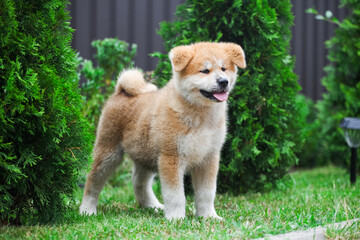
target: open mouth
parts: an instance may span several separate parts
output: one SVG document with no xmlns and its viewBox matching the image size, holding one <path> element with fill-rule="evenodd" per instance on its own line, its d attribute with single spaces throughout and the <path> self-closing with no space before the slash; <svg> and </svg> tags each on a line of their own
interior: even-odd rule
<svg viewBox="0 0 360 240">
<path fill-rule="evenodd" d="M 218 102 L 222 102 L 227 100 L 228 98 L 228 92 L 225 91 L 221 92 L 209 92 L 202 90 L 200 90 L 200 93 L 205 97 L 210 99 L 211 100 Z"/>
</svg>

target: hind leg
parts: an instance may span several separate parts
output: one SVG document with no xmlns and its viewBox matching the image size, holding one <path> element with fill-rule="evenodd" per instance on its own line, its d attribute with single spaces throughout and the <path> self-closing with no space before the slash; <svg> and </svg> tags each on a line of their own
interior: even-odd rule
<svg viewBox="0 0 360 240">
<path fill-rule="evenodd" d="M 96 150 L 95 155 L 95 160 L 92 168 L 87 178 L 84 193 L 82 202 L 80 208 L 80 213 L 82 214 L 89 215 L 96 214 L 96 209 L 98 201 L 99 195 L 105 183 L 109 176 L 113 173 L 116 168 L 123 160 L 123 151 L 119 148 L 114 150 L 102 149 L 101 148 Z"/>
<path fill-rule="evenodd" d="M 136 200 L 138 201 L 141 206 L 146 207 L 162 209 L 165 207 L 159 202 L 154 193 L 152 187 L 153 180 L 155 176 L 155 173 L 143 167 L 139 164 L 134 163 L 132 178 L 134 191 Z"/>
</svg>

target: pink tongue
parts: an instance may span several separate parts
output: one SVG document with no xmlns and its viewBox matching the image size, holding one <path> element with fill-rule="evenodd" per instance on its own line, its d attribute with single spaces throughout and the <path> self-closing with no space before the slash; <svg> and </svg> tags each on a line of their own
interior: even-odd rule
<svg viewBox="0 0 360 240">
<path fill-rule="evenodd" d="M 225 101 L 228 99 L 228 93 L 226 92 L 223 92 L 219 93 L 214 93 L 213 95 L 216 99 L 220 101 L 220 102 Z"/>
</svg>

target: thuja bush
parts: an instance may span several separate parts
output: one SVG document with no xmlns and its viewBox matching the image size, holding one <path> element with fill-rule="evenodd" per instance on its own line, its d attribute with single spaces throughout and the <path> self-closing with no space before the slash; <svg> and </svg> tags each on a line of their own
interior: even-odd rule
<svg viewBox="0 0 360 240">
<path fill-rule="evenodd" d="M 300 130 L 301 132 L 301 136 L 304 136 L 303 142 L 300 149 L 296 153 L 299 160 L 297 167 L 306 168 L 310 168 L 318 166 L 327 165 L 329 162 L 322 157 L 323 150 L 321 144 L 321 126 L 319 121 L 317 118 L 318 110 L 316 109 L 316 105 L 313 100 L 310 99 L 303 95 L 299 94 L 296 98 L 296 105 L 301 113 L 302 118 L 300 116 L 299 121 L 302 127 Z"/>
<path fill-rule="evenodd" d="M 323 96 L 323 100 L 318 102 L 317 106 L 319 110 L 318 118 L 321 125 L 321 146 L 324 151 L 321 157 L 325 160 L 342 165 L 348 163 L 350 158 L 349 150 L 345 142 L 342 129 L 340 129 L 339 124 L 344 117 L 360 117 L 360 2 L 355 0 L 342 0 L 342 6 L 352 10 L 350 15 L 341 22 L 332 17 L 326 19 L 338 25 L 333 38 L 326 42 L 326 45 L 329 50 L 328 58 L 331 63 L 325 68 L 326 76 L 322 79 L 322 83 L 325 87 L 327 91 Z"/>
<path fill-rule="evenodd" d="M 297 81 L 297 77 L 293 72 L 294 60 L 289 54 L 289 45 L 291 37 L 290 29 L 293 24 L 293 16 L 291 12 L 291 4 L 289 0 L 269 1 L 271 0 L 255 1 L 229 0 L 218 1 L 204 0 L 188 0 L 176 9 L 176 21 L 162 23 L 159 32 L 164 40 L 164 48 L 168 51 L 174 46 L 202 41 L 219 41 L 239 43 L 244 49 L 248 67 L 243 70 L 239 70 L 237 84 L 229 99 L 229 119 L 227 140 L 223 149 L 219 175 L 218 188 L 220 192 L 228 191 L 238 193 L 252 190 L 256 191 L 271 186 L 287 172 L 288 168 L 297 162 L 295 150 L 300 149 L 303 142 L 303 135 L 301 130 L 304 116 L 296 104 L 296 96 L 300 88 Z M 171 65 L 166 55 L 154 53 L 160 60 L 155 72 L 156 81 L 160 86 L 165 84 L 171 77 Z"/>
<path fill-rule="evenodd" d="M 0 0 L 0 127 L 0 222 L 20 224 L 51 221 L 62 215 L 66 209 L 66 199 L 71 196 L 75 188 L 81 171 L 89 163 L 93 137 L 91 126 L 81 114 L 81 96 L 78 89 L 78 81 L 76 56 L 70 45 L 73 30 L 69 26 L 69 15 L 66 9 L 67 0 L 42 1 L 14 0 Z"/>
<path fill-rule="evenodd" d="M 82 65 L 81 73 L 85 78 L 85 80 L 81 86 L 81 94 L 83 95 L 85 103 L 82 109 L 83 114 L 85 115 L 94 126 L 97 126 L 102 108 L 106 100 L 114 91 L 117 75 L 125 68 L 133 67 L 134 63 L 133 58 L 135 57 L 137 50 L 137 45 L 133 43 L 130 47 L 128 43 L 115 38 L 105 38 L 107 39 L 93 41 L 92 45 L 96 50 L 95 58 L 98 62 L 98 66 L 94 67 L 95 64 L 90 60 L 84 60 L 81 65 Z"/>
</svg>

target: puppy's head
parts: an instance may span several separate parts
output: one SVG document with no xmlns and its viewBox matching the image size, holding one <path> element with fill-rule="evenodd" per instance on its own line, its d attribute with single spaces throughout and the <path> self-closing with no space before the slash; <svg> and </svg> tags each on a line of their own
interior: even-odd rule
<svg viewBox="0 0 360 240">
<path fill-rule="evenodd" d="M 193 104 L 202 105 L 207 105 L 219 102 L 223 102 L 227 100 L 229 93 L 232 89 L 236 80 L 237 67 L 242 68 L 246 68 L 245 56 L 243 50 L 239 45 L 232 43 L 221 43 L 202 42 L 191 45 L 185 46 L 179 46 L 172 49 L 169 55 L 172 64 L 174 79 L 181 95 L 188 101 Z"/>
</svg>

